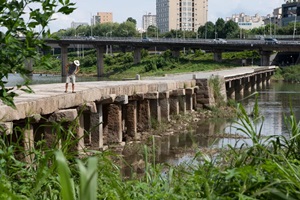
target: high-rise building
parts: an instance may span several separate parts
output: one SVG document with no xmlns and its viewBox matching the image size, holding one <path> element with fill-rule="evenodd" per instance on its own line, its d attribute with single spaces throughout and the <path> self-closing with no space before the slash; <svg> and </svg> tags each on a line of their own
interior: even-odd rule
<svg viewBox="0 0 300 200">
<path fill-rule="evenodd" d="M 97 16 L 100 18 L 98 20 L 100 24 L 101 23 L 113 22 L 113 13 L 111 12 L 97 12 Z"/>
<path fill-rule="evenodd" d="M 286 26 L 290 23 L 296 23 L 300 18 L 300 0 L 296 0 L 292 1 L 288 1 L 284 4 L 282 6 L 282 26 Z"/>
<path fill-rule="evenodd" d="M 199 27 L 204 25 L 207 21 L 208 4 L 208 0 L 156 0 L 156 4 L 157 24 L 158 27 L 161 32 L 167 32 L 171 30 L 178 30 L 197 31 Z"/>
<path fill-rule="evenodd" d="M 153 26 L 157 26 L 156 21 L 156 15 L 151 15 L 151 13 L 147 13 L 146 15 L 143 15 L 142 22 L 143 30 L 147 30 L 148 27 L 152 25 Z"/>
</svg>

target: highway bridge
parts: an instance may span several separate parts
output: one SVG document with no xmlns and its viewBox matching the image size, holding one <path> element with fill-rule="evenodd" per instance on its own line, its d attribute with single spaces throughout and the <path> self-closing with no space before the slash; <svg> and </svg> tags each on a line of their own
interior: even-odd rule
<svg viewBox="0 0 300 200">
<path fill-rule="evenodd" d="M 211 39 L 191 39 L 175 38 L 171 39 L 167 38 L 152 38 L 148 39 L 136 38 L 104 37 L 64 37 L 58 40 L 54 39 L 46 39 L 46 43 L 54 48 L 57 47 L 61 48 L 62 77 L 66 75 L 64 66 L 68 63 L 68 56 L 67 58 L 68 49 L 73 47 L 75 45 L 84 45 L 85 48 L 95 48 L 97 51 L 97 74 L 100 78 L 104 73 L 104 64 L 103 57 L 107 47 L 111 45 L 118 46 L 125 51 L 127 50 L 134 51 L 134 64 L 141 62 L 141 49 L 159 48 L 170 49 L 172 52 L 174 57 L 178 57 L 182 49 L 200 49 L 206 51 L 214 52 L 214 60 L 218 62 L 222 62 L 222 52 L 231 51 L 258 50 L 261 56 L 261 66 L 270 66 L 270 57 L 273 52 L 300 52 L 300 42 L 292 40 L 282 40 L 275 44 L 266 43 L 265 40 L 227 40 L 226 43 L 218 43 Z"/>
</svg>

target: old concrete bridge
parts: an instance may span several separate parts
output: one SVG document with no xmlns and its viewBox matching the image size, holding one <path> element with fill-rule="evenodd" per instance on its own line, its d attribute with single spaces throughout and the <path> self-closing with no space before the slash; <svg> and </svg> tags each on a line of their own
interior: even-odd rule
<svg viewBox="0 0 300 200">
<path fill-rule="evenodd" d="M 25 149 L 29 150 L 36 147 L 39 141 L 45 140 L 47 145 L 51 146 L 58 133 L 53 127 L 53 123 L 60 122 L 66 129 L 72 124 L 76 124 L 75 136 L 78 140 L 76 147 L 78 151 L 86 149 L 100 150 L 107 147 L 111 144 L 121 143 L 130 138 L 134 140 L 139 138 L 140 134 L 151 128 L 151 121 L 155 120 L 159 123 L 162 121 L 170 121 L 170 115 L 184 114 L 198 108 L 211 107 L 215 105 L 215 100 L 213 88 L 210 84 L 210 80 L 215 77 L 218 77 L 221 92 L 225 101 L 229 98 L 233 98 L 236 93 L 243 94 L 244 90 L 255 90 L 265 84 L 268 84 L 271 76 L 275 72 L 275 67 L 270 66 L 268 67 L 243 67 L 220 71 L 184 74 L 170 75 L 163 77 L 150 77 L 137 80 L 117 81 L 83 82 L 76 83 L 76 93 L 64 93 L 64 83 L 40 85 L 32 85 L 33 94 L 25 93 L 19 90 L 15 91 L 20 95 L 15 100 L 16 110 L 1 103 L 0 106 L 0 135 L 14 135 L 15 140 L 20 140 L 20 134 L 24 133 L 21 139 Z M 25 160 L 30 161 L 30 156 L 24 156 Z"/>
</svg>

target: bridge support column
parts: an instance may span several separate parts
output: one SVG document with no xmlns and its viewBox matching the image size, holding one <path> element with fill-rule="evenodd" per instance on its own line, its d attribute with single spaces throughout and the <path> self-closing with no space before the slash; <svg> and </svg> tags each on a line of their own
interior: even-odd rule
<svg viewBox="0 0 300 200">
<path fill-rule="evenodd" d="M 24 137 L 24 141 L 23 139 L 24 145 L 24 150 L 25 154 L 24 161 L 27 163 L 32 163 L 33 159 L 34 159 L 33 154 L 31 154 L 34 148 L 34 133 L 33 126 L 30 124 L 25 126 Z"/>
<path fill-rule="evenodd" d="M 257 77 L 256 81 L 257 79 L 257 89 L 261 89 L 262 87 L 262 74 L 258 74 L 256 75 Z"/>
<path fill-rule="evenodd" d="M 226 83 L 227 93 L 227 97 L 231 99 L 235 99 L 235 83 L 234 81 L 230 81 Z"/>
<path fill-rule="evenodd" d="M 130 101 L 125 107 L 126 110 L 125 125 L 127 128 L 126 134 L 130 137 L 134 139 L 136 139 L 137 135 L 137 101 Z"/>
<path fill-rule="evenodd" d="M 137 64 L 141 62 L 141 48 L 137 48 L 137 46 L 134 50 L 134 64 Z"/>
<path fill-rule="evenodd" d="M 95 150 L 100 150 L 104 148 L 103 141 L 103 104 L 97 104 L 97 112 L 95 113 L 91 113 L 90 120 L 91 128 L 90 126 L 91 142 L 91 148 Z"/>
<path fill-rule="evenodd" d="M 186 104 L 185 93 L 185 89 L 178 89 L 173 91 L 172 90 L 171 97 L 172 99 L 174 104 L 173 105 L 173 111 L 175 114 L 179 114 L 180 111 L 182 114 L 186 114 Z"/>
<path fill-rule="evenodd" d="M 257 89 L 257 79 L 256 74 L 254 77 L 253 75 L 250 79 L 251 84 L 250 82 L 251 85 L 251 92 L 255 92 Z"/>
<path fill-rule="evenodd" d="M 217 62 L 222 62 L 222 51 L 214 51 L 214 61 Z"/>
<path fill-rule="evenodd" d="M 5 135 L 9 135 L 13 133 L 13 122 L 0 122 L 0 136 L 4 134 Z"/>
<path fill-rule="evenodd" d="M 96 46 L 97 62 L 97 76 L 100 77 L 104 75 L 104 60 L 105 46 L 101 45 L 100 46 Z"/>
<path fill-rule="evenodd" d="M 170 114 L 173 115 L 178 115 L 179 113 L 179 100 L 177 96 L 172 96 L 174 95 L 170 96 Z"/>
<path fill-rule="evenodd" d="M 176 58 L 179 58 L 180 56 L 180 50 L 178 49 L 173 49 L 172 52 L 172 56 Z"/>
<path fill-rule="evenodd" d="M 123 132 L 122 125 L 122 106 L 118 104 L 108 104 L 107 107 L 108 111 L 107 120 L 107 142 L 108 144 L 117 143 L 121 143 L 123 138 L 122 137 L 122 130 Z"/>
<path fill-rule="evenodd" d="M 260 51 L 261 59 L 261 66 L 270 66 L 270 57 L 273 52 L 271 51 Z"/>
<path fill-rule="evenodd" d="M 150 108 L 150 104 L 149 100 L 145 99 L 138 101 L 137 108 L 137 121 L 138 125 L 137 126 L 138 132 L 143 132 L 150 129 L 151 127 L 151 121 Z"/>
<path fill-rule="evenodd" d="M 70 45 L 62 44 L 60 45 L 61 49 L 61 74 L 64 78 L 67 75 L 66 68 L 65 68 L 68 63 L 68 46 Z"/>
<path fill-rule="evenodd" d="M 161 111 L 159 99 L 159 93 L 157 92 L 152 92 L 154 93 L 149 93 L 145 94 L 145 98 L 149 100 L 150 102 L 150 110 L 151 118 L 155 119 L 159 123 L 161 123 Z"/>
<path fill-rule="evenodd" d="M 73 120 L 78 120 L 78 113 L 76 109 L 70 109 L 66 110 L 60 110 L 54 113 L 49 117 L 48 121 L 51 122 L 58 122 L 63 121 L 67 122 L 65 124 L 66 128 L 71 125 L 71 122 L 75 121 Z M 76 136 L 75 136 L 78 141 L 78 143 L 76 145 L 74 150 L 80 151 L 81 150 L 84 148 L 84 140 L 83 136 L 84 126 L 83 118 L 81 118 L 77 123 L 78 126 L 76 130 Z M 53 143 L 57 140 L 57 136 L 55 132 L 54 134 L 53 131 L 51 127 L 45 130 L 45 138 L 47 142 L 48 144 L 48 147 L 52 148 Z M 63 137 L 59 139 L 62 139 L 66 137 L 64 136 L 60 136 Z M 60 141 L 61 144 L 64 141 Z M 50 142 L 49 144 L 48 141 Z"/>
<path fill-rule="evenodd" d="M 188 111 L 192 111 L 193 109 L 193 101 L 194 89 L 192 88 L 188 88 L 186 89 L 185 90 L 185 94 L 186 94 L 185 98 L 186 102 L 186 110 Z"/>
<path fill-rule="evenodd" d="M 244 87 L 242 79 L 237 79 L 239 80 L 235 80 L 235 92 L 237 97 L 237 93 L 239 96 L 239 97 L 243 97 L 244 91 Z"/>
<path fill-rule="evenodd" d="M 170 121 L 170 105 L 169 98 L 170 96 L 169 91 L 167 91 L 159 93 L 159 100 L 161 111 L 161 119 L 167 121 L 167 122 Z"/>
<path fill-rule="evenodd" d="M 245 86 L 244 89 L 245 91 L 249 92 L 251 89 L 251 82 L 250 77 L 245 77 L 243 81 Z"/>
</svg>

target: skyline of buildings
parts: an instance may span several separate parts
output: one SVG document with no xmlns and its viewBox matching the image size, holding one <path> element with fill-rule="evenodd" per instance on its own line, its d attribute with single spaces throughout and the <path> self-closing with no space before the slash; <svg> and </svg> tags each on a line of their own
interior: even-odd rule
<svg viewBox="0 0 300 200">
<path fill-rule="evenodd" d="M 208 18 L 208 0 L 156 0 L 156 14 L 147 13 L 141 17 L 142 19 L 142 27 L 136 29 L 144 31 L 151 25 L 157 27 L 161 33 L 167 32 L 171 30 L 178 30 L 195 31 L 206 23 Z M 234 14 L 230 17 L 226 17 L 224 21 L 232 20 L 238 24 L 240 28 L 247 30 L 260 27 L 269 24 L 275 24 L 278 26 L 285 26 L 292 22 L 297 22 L 300 18 L 300 0 L 289 0 L 280 6 L 282 7 L 274 8 L 273 13 L 266 16 L 261 16 L 258 14 L 251 16 L 244 13 Z M 101 23 L 113 22 L 113 12 L 97 12 L 97 15 L 92 16 L 91 21 L 91 25 L 95 25 Z M 80 25 L 89 25 L 85 22 L 72 22 L 71 28 L 76 28 Z"/>
</svg>

